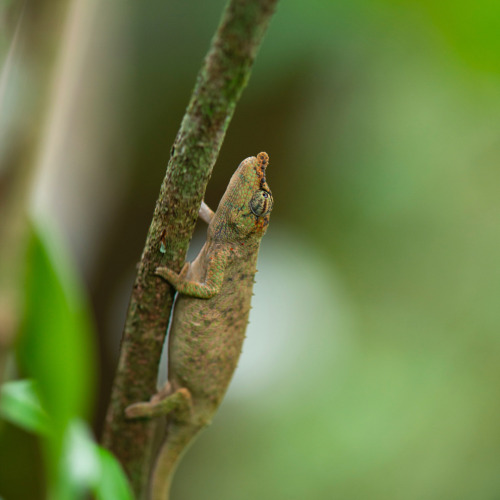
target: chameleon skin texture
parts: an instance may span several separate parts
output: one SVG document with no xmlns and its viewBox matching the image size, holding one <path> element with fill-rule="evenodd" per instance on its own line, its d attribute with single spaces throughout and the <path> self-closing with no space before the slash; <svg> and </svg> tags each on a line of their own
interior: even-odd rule
<svg viewBox="0 0 500 500">
<path fill-rule="evenodd" d="M 191 264 L 187 263 L 179 275 L 167 268 L 157 268 L 157 274 L 168 280 L 179 292 L 171 324 L 168 345 L 168 384 L 147 403 L 139 403 L 127 408 L 127 417 L 154 416 L 168 412 L 166 439 L 158 457 L 152 483 L 152 499 L 167 499 L 173 471 L 183 451 L 201 429 L 210 423 L 228 387 L 240 355 L 247 325 L 260 242 L 267 229 L 273 204 L 272 194 L 266 180 L 265 174 L 269 159 L 266 152 L 243 160 L 233 175 L 208 228 L 207 241 L 197 257 Z"/>
</svg>

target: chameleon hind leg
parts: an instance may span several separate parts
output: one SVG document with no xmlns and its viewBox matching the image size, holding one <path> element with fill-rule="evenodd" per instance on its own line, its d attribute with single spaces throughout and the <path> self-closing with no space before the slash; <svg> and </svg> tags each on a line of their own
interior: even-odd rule
<svg viewBox="0 0 500 500">
<path fill-rule="evenodd" d="M 125 416 L 130 419 L 139 418 L 152 418 L 166 415 L 174 411 L 179 421 L 188 419 L 192 406 L 192 399 L 190 391 L 186 388 L 181 388 L 172 393 L 168 394 L 160 392 L 152 396 L 149 402 L 140 402 L 132 404 L 125 409 Z"/>
</svg>

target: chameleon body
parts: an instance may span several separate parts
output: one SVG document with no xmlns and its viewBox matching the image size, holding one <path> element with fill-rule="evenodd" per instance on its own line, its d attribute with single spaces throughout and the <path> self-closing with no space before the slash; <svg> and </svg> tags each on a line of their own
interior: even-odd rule
<svg viewBox="0 0 500 500">
<path fill-rule="evenodd" d="M 269 159 L 265 152 L 243 161 L 234 173 L 215 214 L 203 205 L 200 215 L 210 220 L 206 243 L 193 263 L 186 263 L 179 274 L 167 268 L 158 268 L 155 273 L 170 282 L 179 292 L 171 322 L 168 343 L 168 381 L 164 388 L 148 402 L 128 406 L 126 413 L 129 418 L 150 417 L 167 414 L 166 439 L 158 456 L 151 485 L 151 499 L 163 500 L 167 498 L 173 472 L 183 451 L 201 429 L 208 425 L 222 400 L 238 362 L 247 326 L 260 240 L 267 230 L 273 199 L 265 175 Z"/>
</svg>

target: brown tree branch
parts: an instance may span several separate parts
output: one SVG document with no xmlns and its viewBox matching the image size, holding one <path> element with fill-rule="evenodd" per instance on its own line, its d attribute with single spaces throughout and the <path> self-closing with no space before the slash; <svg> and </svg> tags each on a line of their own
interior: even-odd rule
<svg viewBox="0 0 500 500">
<path fill-rule="evenodd" d="M 132 403 L 147 400 L 156 390 L 157 370 L 174 292 L 166 283 L 152 273 L 160 264 L 179 271 L 184 261 L 188 245 L 193 232 L 199 208 L 226 131 L 238 100 L 248 80 L 255 56 L 276 6 L 278 0 L 230 0 L 199 74 L 195 88 L 174 144 L 142 255 L 133 289 L 126 322 L 118 367 L 107 416 L 103 442 L 115 454 L 125 468 L 137 497 L 144 498 L 147 488 L 155 425 L 154 421 L 124 420 L 124 409 Z M 166 252 L 161 252 L 162 241 Z"/>
</svg>

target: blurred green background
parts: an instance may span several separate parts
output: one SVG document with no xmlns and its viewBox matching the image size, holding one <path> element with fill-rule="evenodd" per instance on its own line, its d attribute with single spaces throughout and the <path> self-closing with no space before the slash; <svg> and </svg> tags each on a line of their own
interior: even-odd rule
<svg viewBox="0 0 500 500">
<path fill-rule="evenodd" d="M 234 169 L 243 158 L 267 150 L 271 161 L 267 176 L 276 202 L 270 227 L 262 246 L 250 324 L 239 369 L 217 417 L 186 455 L 176 475 L 172 499 L 278 499 L 491 500 L 500 498 L 500 263 L 500 2 L 493 0 L 433 2 L 429 0 L 281 0 L 228 133 L 205 198 L 210 206 L 216 206 Z M 94 430 L 100 432 L 135 270 L 172 145 L 197 74 L 225 2 L 154 0 L 132 4 L 73 0 L 58 40 L 53 74 L 40 101 L 42 121 L 31 210 L 55 226 L 88 295 L 95 329 L 96 361 L 87 365 L 94 381 Z M 38 93 L 36 84 L 10 84 L 5 119 L 16 133 L 0 136 L 0 160 L 16 157 L 15 138 L 22 134 L 23 105 Z M 35 60 L 19 61 L 14 80 L 23 83 L 34 67 L 42 74 L 44 53 L 25 51 Z M 28 9 L 24 23 L 51 38 L 50 3 L 45 3 L 43 23 Z M 4 56 L 10 48 L 17 17 L 4 18 L 10 29 L 3 42 Z M 205 228 L 201 224 L 194 241 L 203 241 Z M 34 460 L 34 479 L 41 475 Z"/>
</svg>

